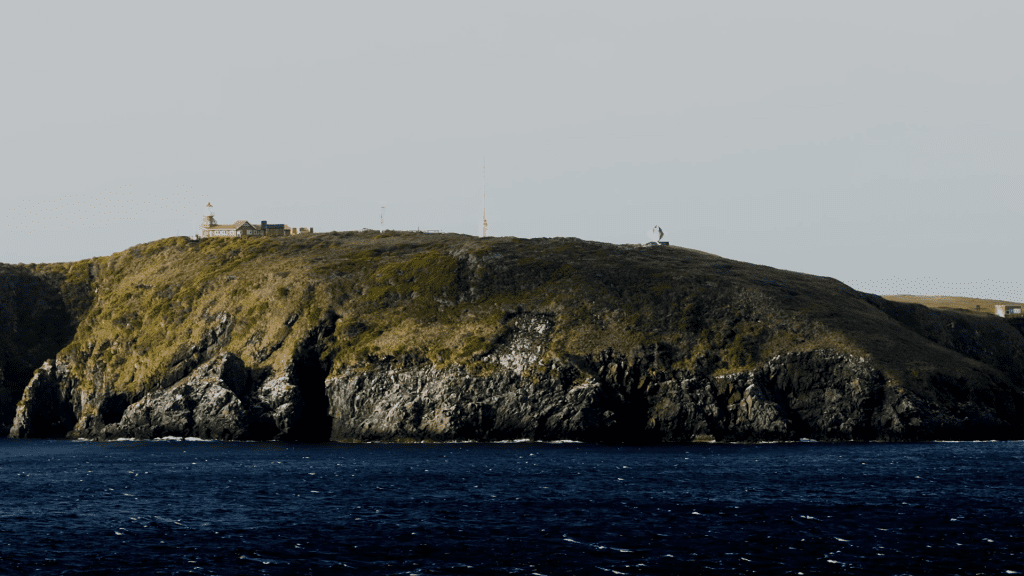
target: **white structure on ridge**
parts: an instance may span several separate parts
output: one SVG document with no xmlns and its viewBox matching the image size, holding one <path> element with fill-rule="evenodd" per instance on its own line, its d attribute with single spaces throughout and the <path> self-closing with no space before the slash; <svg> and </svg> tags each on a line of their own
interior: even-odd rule
<svg viewBox="0 0 1024 576">
<path fill-rule="evenodd" d="M 253 237 L 276 236 L 288 236 L 298 234 L 313 234 L 313 228 L 293 228 L 284 224 L 268 224 L 266 220 L 257 225 L 254 225 L 245 220 L 239 220 L 229 225 L 219 225 L 215 219 L 212 204 L 207 203 L 207 214 L 203 217 L 200 227 L 201 231 L 200 236 L 204 238 L 223 237 Z"/>
<path fill-rule="evenodd" d="M 664 234 L 663 230 L 659 226 L 655 225 L 653 229 L 648 232 L 648 236 L 651 240 L 650 245 L 668 245 L 668 242 L 662 241 Z"/>
<path fill-rule="evenodd" d="M 482 227 L 482 233 L 481 237 L 487 237 L 488 227 L 486 216 L 486 161 L 484 160 L 481 183 L 482 201 L 483 216 Z"/>
</svg>

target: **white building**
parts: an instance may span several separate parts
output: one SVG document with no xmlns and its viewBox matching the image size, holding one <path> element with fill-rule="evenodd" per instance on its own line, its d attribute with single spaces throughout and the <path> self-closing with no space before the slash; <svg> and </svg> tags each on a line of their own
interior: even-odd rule
<svg viewBox="0 0 1024 576">
<path fill-rule="evenodd" d="M 297 234 L 313 234 L 313 228 L 293 228 L 284 224 L 269 224 L 264 220 L 258 225 L 253 225 L 245 220 L 239 220 L 229 225 L 218 225 L 214 217 L 212 204 L 207 203 L 207 214 L 200 225 L 201 237 L 205 238 L 226 237 L 252 237 L 275 236 L 287 236 Z"/>
<path fill-rule="evenodd" d="M 1021 305 L 995 305 L 995 314 L 1001 317 L 1006 317 L 1017 316 L 1022 315 L 1022 309 Z"/>
</svg>

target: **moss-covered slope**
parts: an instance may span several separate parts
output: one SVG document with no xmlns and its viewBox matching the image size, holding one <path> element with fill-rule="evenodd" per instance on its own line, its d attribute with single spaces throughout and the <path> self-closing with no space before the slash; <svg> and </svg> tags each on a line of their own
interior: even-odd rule
<svg viewBox="0 0 1024 576">
<path fill-rule="evenodd" d="M 265 239 L 166 239 L 89 261 L 44 267 L 8 267 L 0 278 L 48 287 L 13 289 L 12 294 L 46 293 L 46 306 L 62 309 L 51 324 L 39 323 L 33 337 L 22 342 L 7 329 L 4 367 L 12 394 L 27 385 L 25 367 L 56 357 L 45 385 L 62 389 L 43 404 L 67 403 L 75 417 L 74 435 L 131 434 L 130 430 L 115 428 L 132 405 L 167 390 L 225 353 L 239 360 L 247 374 L 234 389 L 241 414 L 267 413 L 238 421 L 264 431 L 236 435 L 287 437 L 285 416 L 266 416 L 288 403 L 268 405 L 266 383 L 284 378 L 302 399 L 307 421 L 323 413 L 334 419 L 335 437 L 359 437 L 359 426 L 336 422 L 345 411 L 327 388 L 365 374 L 419 374 L 408 386 L 454 377 L 479 383 L 511 378 L 503 393 L 553 378 L 566 388 L 607 380 L 601 373 L 612 363 L 631 373 L 623 402 L 647 381 L 712 382 L 757 373 L 779 356 L 816 352 L 863 360 L 882 376 L 876 396 L 895 405 L 907 398 L 926 419 L 905 437 L 924 437 L 971 429 L 971 414 L 985 422 L 984 434 L 1015 435 L 1014 416 L 1024 405 L 1020 382 L 1024 369 L 1024 337 L 1001 319 L 895 303 L 854 291 L 835 280 L 742 263 L 683 248 L 624 246 L 567 239 L 478 238 L 459 235 L 352 232 Z M 45 410 L 30 390 L 24 394 L 16 435 L 32 435 L 28 421 Z M 46 307 L 22 300 L 4 302 L 4 318 L 24 318 Z M 793 400 L 772 399 L 786 422 L 800 420 Z M 14 412 L 10 399 L 0 398 L 1 423 L 11 425 Z M 726 412 L 743 399 L 731 393 L 718 401 Z M 326 435 L 328 423 L 305 428 L 305 435 Z M 521 339 L 525 318 L 531 321 L 536 339 Z M 636 426 L 652 426 L 649 405 Z M 786 434 L 808 432 L 795 422 Z"/>
</svg>

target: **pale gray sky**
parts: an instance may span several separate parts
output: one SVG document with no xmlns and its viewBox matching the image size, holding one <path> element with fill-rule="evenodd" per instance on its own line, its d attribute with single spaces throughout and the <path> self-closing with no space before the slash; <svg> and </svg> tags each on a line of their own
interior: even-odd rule
<svg viewBox="0 0 1024 576">
<path fill-rule="evenodd" d="M 0 186 L 7 222 L 0 237 L 0 262 L 68 261 L 109 254 L 142 242 L 195 232 L 202 206 L 212 201 L 219 221 L 264 220 L 327 231 L 377 227 L 383 205 L 386 228 L 480 233 L 482 189 L 486 191 L 491 236 L 570 236 L 615 243 L 642 242 L 657 223 L 670 242 L 740 260 L 831 277 L 875 293 L 956 294 L 1024 301 L 1024 267 L 1019 266 L 1024 82 L 1024 3 L 923 1 L 845 2 L 466 1 L 246 2 L 0 2 Z"/>
</svg>

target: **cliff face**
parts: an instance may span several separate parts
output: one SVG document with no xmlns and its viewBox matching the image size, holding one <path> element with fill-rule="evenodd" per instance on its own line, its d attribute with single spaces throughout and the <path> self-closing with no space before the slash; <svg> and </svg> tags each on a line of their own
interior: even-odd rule
<svg viewBox="0 0 1024 576">
<path fill-rule="evenodd" d="M 608 356 L 594 360 L 595 375 L 583 375 L 575 366 L 554 366 L 543 378 L 525 378 L 513 372 L 486 379 L 467 378 L 461 371 L 387 370 L 377 374 L 342 375 L 327 382 L 333 439 L 425 439 L 436 440 L 567 439 L 610 442 L 683 442 L 707 440 L 792 440 L 802 437 L 848 440 L 901 437 L 908 426 L 920 427 L 921 422 L 906 422 L 885 402 L 884 379 L 852 358 L 820 353 L 798 353 L 774 358 L 758 370 L 714 378 L 679 378 L 647 371 L 649 359 L 634 363 Z"/>
<path fill-rule="evenodd" d="M 89 305 L 90 295 L 87 288 L 88 280 L 81 282 L 67 282 L 69 272 L 82 274 L 86 269 L 79 265 L 75 271 L 66 265 L 38 266 L 13 266 L 0 264 L 0 433 L 6 431 L 14 415 L 16 405 L 28 381 L 45 360 L 54 358 L 59 351 L 73 339 L 79 317 Z"/>
<path fill-rule="evenodd" d="M 1024 336 L 1003 319 L 894 303 L 854 291 L 833 280 L 740 263 L 685 249 L 624 247 L 566 239 L 482 239 L 451 235 L 334 233 L 306 237 L 251 240 L 165 240 L 89 262 L 19 270 L 34 287 L 32 302 L 4 302 L 1 318 L 52 311 L 51 338 L 32 355 L 5 340 L 5 366 L 37 361 L 35 374 L 4 372 L 12 394 L 0 404 L 12 437 L 147 438 L 181 436 L 228 439 L 290 439 L 307 441 L 565 439 L 613 442 L 658 442 L 782 440 L 896 440 L 1024 437 Z M 21 306 L 43 301 L 29 313 Z"/>
</svg>

